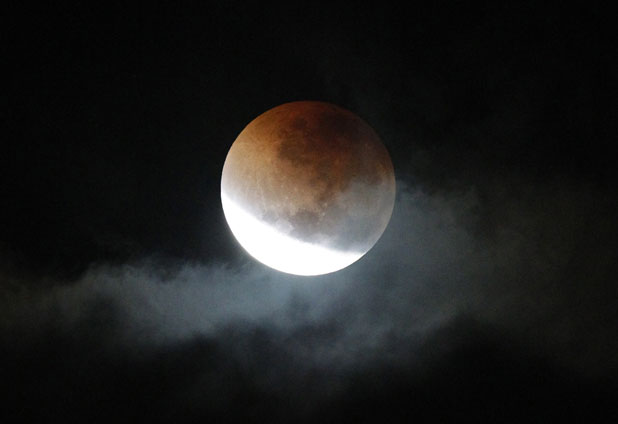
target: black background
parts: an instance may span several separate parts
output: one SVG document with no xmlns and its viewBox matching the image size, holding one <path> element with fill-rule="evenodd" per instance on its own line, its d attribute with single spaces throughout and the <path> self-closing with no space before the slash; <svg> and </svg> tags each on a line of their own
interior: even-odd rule
<svg viewBox="0 0 618 424">
<path fill-rule="evenodd" d="M 616 139 L 616 77 L 613 15 L 588 3 L 578 8 L 492 3 L 473 8 L 465 2 L 329 6 L 295 4 L 276 8 L 260 2 L 203 3 L 202 7 L 76 3 L 7 11 L 3 32 L 7 70 L 1 173 L 0 271 L 4 309 L 0 376 L 13 393 L 3 399 L 2 411 L 15 418 L 109 421 L 125 417 L 140 420 L 276 421 L 359 422 L 481 420 L 504 422 L 546 422 L 564 418 L 609 421 L 616 390 L 615 342 L 609 339 L 616 324 L 616 160 L 611 151 Z M 80 286 L 86 271 L 96 266 L 118 267 L 146 260 L 162 273 L 189 264 L 222 264 L 232 270 L 255 266 L 231 236 L 220 207 L 219 186 L 224 157 L 236 136 L 255 116 L 280 103 L 305 99 L 333 102 L 360 115 L 380 134 L 392 157 L 399 186 L 429 198 L 454 198 L 472 189 L 476 200 L 460 228 L 483 247 L 492 245 L 508 216 L 528 247 L 523 251 L 551 250 L 563 234 L 573 248 L 548 272 L 557 291 L 538 290 L 544 277 L 531 270 L 518 292 L 519 299 L 547 296 L 540 309 L 557 301 L 582 319 L 554 327 L 570 336 L 556 351 L 580 351 L 582 341 L 570 335 L 597 329 L 600 335 L 587 347 L 602 354 L 582 360 L 584 365 L 564 365 L 553 351 L 538 350 L 492 322 L 463 311 L 426 335 L 406 360 L 381 359 L 343 369 L 333 365 L 296 374 L 297 358 L 280 347 L 298 340 L 310 340 L 314 350 L 337 339 L 330 323 L 306 324 L 284 337 L 264 324 L 234 325 L 158 348 L 111 348 L 117 329 L 127 325 L 108 298 L 83 307 L 90 311 L 67 328 L 59 319 L 41 331 L 25 323 L 31 295 Z M 504 274 L 531 263 L 506 255 Z M 498 282 L 483 305 L 490 310 L 503 289 Z M 393 269 L 373 274 L 387 292 Z M 276 391 L 264 389 L 263 369 L 271 370 Z M 241 366 L 234 354 L 242 346 L 251 366 Z M 331 385 L 344 388 L 329 394 L 319 393 Z M 541 321 L 560 321 L 551 310 Z M 455 290 L 448 297 L 467 296 Z"/>
</svg>

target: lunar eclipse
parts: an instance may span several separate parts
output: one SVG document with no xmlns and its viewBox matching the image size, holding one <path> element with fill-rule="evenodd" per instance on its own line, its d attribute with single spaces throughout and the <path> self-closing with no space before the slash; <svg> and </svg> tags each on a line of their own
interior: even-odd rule
<svg viewBox="0 0 618 424">
<path fill-rule="evenodd" d="M 555 6 L 548 2 L 327 2 L 314 5 L 297 2 L 92 2 L 7 2 L 4 12 L 2 147 L 0 154 L 0 373 L 5 386 L 0 409 L 0 423 L 340 423 L 618 423 L 618 168 L 614 151 L 618 134 L 615 12 L 591 2 Z"/>
<path fill-rule="evenodd" d="M 373 129 L 359 117 L 344 109 L 328 103 L 312 101 L 299 101 L 284 104 L 263 113 L 247 125 L 234 142 L 227 156 L 222 173 L 221 190 L 222 204 L 227 221 L 236 239 L 257 260 L 280 271 L 301 275 L 317 275 L 333 272 L 346 267 L 361 258 L 377 242 L 387 225 L 393 209 L 395 196 L 395 181 L 393 167 L 389 154 Z"/>
</svg>

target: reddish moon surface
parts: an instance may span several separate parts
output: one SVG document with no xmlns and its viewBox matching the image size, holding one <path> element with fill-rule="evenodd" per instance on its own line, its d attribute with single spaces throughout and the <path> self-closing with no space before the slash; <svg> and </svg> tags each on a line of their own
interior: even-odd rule
<svg viewBox="0 0 618 424">
<path fill-rule="evenodd" d="M 293 274 L 314 275 L 332 272 L 350 265 L 364 255 L 377 241 L 389 222 L 395 200 L 395 176 L 390 156 L 375 131 L 360 118 L 351 112 L 329 103 L 310 101 L 298 101 L 284 104 L 267 111 L 250 122 L 238 136 L 229 151 L 223 169 L 221 187 L 223 209 L 232 232 L 244 248 L 253 256 L 270 267 Z"/>
</svg>

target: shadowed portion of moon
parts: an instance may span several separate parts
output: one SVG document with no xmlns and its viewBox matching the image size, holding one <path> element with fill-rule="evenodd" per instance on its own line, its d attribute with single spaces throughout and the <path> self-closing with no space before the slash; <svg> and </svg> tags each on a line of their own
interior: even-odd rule
<svg viewBox="0 0 618 424">
<path fill-rule="evenodd" d="M 334 105 L 321 102 L 303 101 L 283 104 L 258 116 L 237 137 L 227 156 L 222 175 L 222 194 L 242 210 L 281 233 L 301 241 L 340 251 L 366 253 L 380 237 L 389 221 L 394 204 L 395 190 L 394 171 L 388 152 L 373 129 L 353 113 Z M 234 232 L 234 225 L 225 214 Z"/>
</svg>

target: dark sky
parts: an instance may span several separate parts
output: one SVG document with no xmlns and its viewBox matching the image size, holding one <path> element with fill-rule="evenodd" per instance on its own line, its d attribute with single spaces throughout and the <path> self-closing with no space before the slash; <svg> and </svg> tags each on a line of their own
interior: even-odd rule
<svg viewBox="0 0 618 424">
<path fill-rule="evenodd" d="M 67 422 L 169 421 L 174 422 L 447 422 L 471 419 L 477 422 L 554 422 L 566 418 L 584 422 L 616 420 L 615 398 L 618 391 L 618 239 L 615 142 L 617 117 L 614 15 L 589 3 L 574 9 L 492 3 L 472 10 L 466 2 L 427 2 L 402 6 L 304 6 L 270 7 L 263 3 L 229 1 L 194 9 L 181 7 L 69 4 L 7 10 L 3 26 L 5 85 L 0 182 L 0 378 L 9 390 L 0 403 L 0 421 Z M 226 153 L 239 132 L 259 113 L 294 99 L 332 102 L 358 114 L 381 136 L 393 159 L 398 189 L 393 218 L 382 239 L 363 259 L 343 271 L 319 277 L 295 277 L 273 271 L 252 260 L 233 239 L 220 208 L 220 177 Z"/>
</svg>

